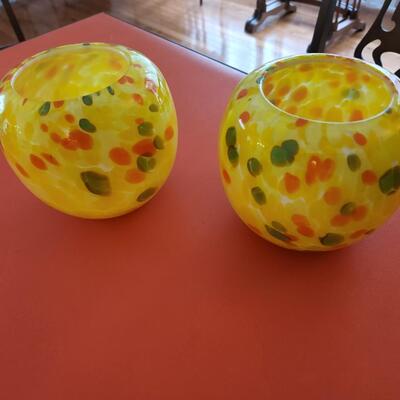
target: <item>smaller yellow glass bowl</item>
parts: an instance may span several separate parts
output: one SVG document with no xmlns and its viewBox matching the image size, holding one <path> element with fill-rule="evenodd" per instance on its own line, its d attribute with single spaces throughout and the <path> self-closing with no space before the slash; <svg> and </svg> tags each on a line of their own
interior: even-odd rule
<svg viewBox="0 0 400 400">
<path fill-rule="evenodd" d="M 300 250 L 331 250 L 346 246 L 362 238 L 380 226 L 400 205 L 400 85 L 397 77 L 376 66 L 355 59 L 323 54 L 310 54 L 285 58 L 265 65 L 246 76 L 235 89 L 225 113 L 220 131 L 219 148 L 220 168 L 224 187 L 230 203 L 241 219 L 260 236 L 282 247 Z"/>
<path fill-rule="evenodd" d="M 177 119 L 173 100 L 164 77 L 155 65 L 143 55 L 123 46 L 100 43 L 84 43 L 59 47 L 42 52 L 24 61 L 3 78 L 0 85 L 0 112 L 1 130 L 0 137 L 5 156 L 11 167 L 26 187 L 45 203 L 67 214 L 87 218 L 107 218 L 124 214 L 137 208 L 149 201 L 165 182 L 174 163 L 177 145 Z"/>
</svg>

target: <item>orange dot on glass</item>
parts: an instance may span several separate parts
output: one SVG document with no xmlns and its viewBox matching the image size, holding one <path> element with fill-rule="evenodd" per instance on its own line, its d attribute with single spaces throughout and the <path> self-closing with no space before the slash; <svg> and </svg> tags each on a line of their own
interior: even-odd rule
<svg viewBox="0 0 400 400">
<path fill-rule="evenodd" d="M 133 145 L 132 150 L 135 154 L 142 155 L 151 156 L 156 152 L 156 148 L 155 148 L 152 140 L 150 139 L 143 139 Z"/>
<path fill-rule="evenodd" d="M 317 156 L 311 156 L 309 160 L 307 165 L 306 178 L 306 183 L 309 185 L 314 184 L 317 178 L 321 162 L 320 158 Z"/>
<path fill-rule="evenodd" d="M 284 85 L 279 88 L 277 94 L 278 92 L 278 95 L 283 97 L 283 96 L 287 95 L 290 91 L 290 86 L 288 85 Z"/>
<path fill-rule="evenodd" d="M 293 193 L 299 190 L 300 186 L 300 179 L 296 176 L 289 173 L 286 173 L 284 179 L 285 187 L 287 192 L 289 193 Z"/>
<path fill-rule="evenodd" d="M 319 179 L 322 181 L 327 181 L 332 175 L 334 171 L 335 167 L 335 162 L 331 159 L 325 159 L 324 161 L 320 163 L 319 168 Z"/>
<path fill-rule="evenodd" d="M 79 148 L 83 150 L 88 150 L 92 148 L 93 146 L 93 140 L 91 136 L 90 135 L 79 130 L 75 130 L 70 132 L 69 137 L 72 141 L 76 142 Z"/>
<path fill-rule="evenodd" d="M 60 143 L 61 142 L 61 138 L 57 133 L 53 132 L 50 136 L 52 140 L 56 143 Z"/>
<path fill-rule="evenodd" d="M 325 202 L 330 205 L 334 205 L 339 203 L 341 199 L 341 192 L 340 188 L 336 187 L 330 187 L 325 193 L 323 197 Z"/>
<path fill-rule="evenodd" d="M 358 121 L 363 119 L 364 117 L 362 110 L 356 109 L 354 110 L 353 110 L 350 116 L 350 121 Z"/>
<path fill-rule="evenodd" d="M 171 140 L 173 138 L 174 134 L 174 129 L 170 126 L 168 126 L 165 131 L 165 139 L 167 140 Z"/>
<path fill-rule="evenodd" d="M 79 145 L 77 141 L 72 139 L 68 137 L 61 140 L 61 144 L 65 149 L 70 150 L 77 150 L 79 147 Z"/>
<path fill-rule="evenodd" d="M 131 157 L 127 150 L 123 148 L 119 147 L 114 147 L 116 148 L 111 149 L 109 153 L 109 156 L 111 160 L 115 163 L 119 165 L 129 165 L 131 161 Z"/>
<path fill-rule="evenodd" d="M 329 86 L 333 88 L 335 88 L 339 87 L 341 83 L 340 82 L 339 80 L 333 80 L 329 82 Z"/>
<path fill-rule="evenodd" d="M 51 79 L 52 78 L 57 74 L 58 70 L 58 66 L 54 66 L 50 68 L 47 72 L 45 76 L 47 79 Z"/>
<path fill-rule="evenodd" d="M 362 80 L 367 83 L 368 82 L 372 79 L 371 78 L 370 76 L 365 74 L 365 75 L 362 76 Z"/>
<path fill-rule="evenodd" d="M 367 140 L 365 136 L 361 133 L 358 132 L 353 135 L 353 137 L 354 141 L 358 144 L 362 146 L 365 146 L 363 145 L 367 144 Z"/>
<path fill-rule="evenodd" d="M 307 218 L 303 215 L 297 214 L 293 214 L 295 215 L 292 215 L 291 219 L 294 224 L 298 226 L 309 226 L 309 222 Z"/>
<path fill-rule="evenodd" d="M 368 185 L 372 185 L 376 183 L 377 181 L 377 177 L 375 173 L 371 170 L 367 170 L 362 173 L 362 180 L 364 184 Z"/>
<path fill-rule="evenodd" d="M 243 123 L 247 123 L 250 119 L 250 115 L 249 112 L 245 111 L 246 112 L 241 113 L 239 118 Z"/>
<path fill-rule="evenodd" d="M 230 184 L 231 183 L 231 179 L 228 173 L 224 168 L 222 172 L 224 180 L 227 184 Z"/>
<path fill-rule="evenodd" d="M 125 179 L 130 183 L 139 183 L 145 180 L 146 175 L 145 174 L 145 173 L 137 169 L 131 169 L 126 172 Z"/>
<path fill-rule="evenodd" d="M 63 106 L 64 105 L 64 101 L 54 101 L 53 104 L 55 108 L 59 108 Z"/>
<path fill-rule="evenodd" d="M 143 97 L 140 94 L 136 93 L 135 92 L 132 96 L 133 100 L 138 104 L 141 105 L 145 104 L 144 103 Z"/>
<path fill-rule="evenodd" d="M 298 118 L 300 119 L 297 119 L 295 123 L 296 127 L 302 127 L 308 124 L 308 121 L 302 118 Z"/>
<path fill-rule="evenodd" d="M 306 225 L 299 225 L 297 229 L 298 233 L 299 233 L 304 236 L 308 237 L 312 237 L 315 235 L 314 230 L 310 227 Z"/>
<path fill-rule="evenodd" d="M 279 106 L 281 104 L 282 100 L 282 98 L 278 97 L 275 98 L 270 100 L 272 104 L 276 105 L 274 106 Z"/>
<path fill-rule="evenodd" d="M 303 100 L 307 97 L 308 93 L 308 90 L 306 86 L 299 86 L 292 94 L 292 96 L 291 96 L 294 101 L 299 102 Z"/>
<path fill-rule="evenodd" d="M 71 114 L 66 114 L 65 117 L 64 117 L 67 122 L 72 124 L 73 123 L 75 122 L 75 117 Z"/>
<path fill-rule="evenodd" d="M 248 92 L 248 90 L 247 89 L 243 89 L 238 93 L 237 98 L 238 99 L 240 99 L 246 96 L 247 96 Z"/>
<path fill-rule="evenodd" d="M 121 84 L 125 84 L 127 81 L 126 76 L 122 76 L 124 77 L 122 77 L 117 81 Z"/>
<path fill-rule="evenodd" d="M 331 219 L 331 225 L 334 226 L 343 226 L 347 224 L 350 221 L 351 217 L 347 215 L 337 214 L 339 215 L 337 215 Z"/>
<path fill-rule="evenodd" d="M 310 111 L 311 116 L 314 118 L 320 118 L 322 115 L 323 111 L 322 107 L 320 107 L 316 106 L 318 107 L 313 107 Z"/>
<path fill-rule="evenodd" d="M 265 95 L 268 96 L 272 91 L 274 87 L 275 86 L 271 83 L 266 81 L 264 84 L 263 89 Z"/>
<path fill-rule="evenodd" d="M 21 174 L 22 175 L 27 178 L 29 177 L 28 173 L 26 171 L 20 164 L 16 163 L 15 165 L 17 169 Z"/>
<path fill-rule="evenodd" d="M 346 79 L 349 83 L 353 83 L 358 79 L 358 75 L 357 72 L 353 71 L 351 71 L 346 74 Z"/>
<path fill-rule="evenodd" d="M 40 128 L 43 132 L 47 132 L 48 130 L 48 126 L 46 124 L 42 123 L 40 126 Z"/>
<path fill-rule="evenodd" d="M 118 70 L 120 70 L 122 68 L 122 64 L 117 60 L 114 58 L 113 57 L 110 61 L 110 65 L 113 69 Z"/>
<path fill-rule="evenodd" d="M 306 72 L 311 70 L 313 69 L 312 65 L 308 63 L 304 63 L 299 66 L 298 70 L 302 72 Z"/>
<path fill-rule="evenodd" d="M 58 162 L 53 155 L 46 153 L 42 153 L 41 156 L 48 162 L 56 166 L 60 165 L 59 164 Z"/>
<path fill-rule="evenodd" d="M 290 113 L 291 114 L 296 114 L 298 110 L 298 108 L 296 106 L 292 105 L 286 108 L 286 112 Z"/>
<path fill-rule="evenodd" d="M 361 206 L 356 207 L 351 216 L 355 221 L 359 221 L 365 218 L 366 215 L 368 210 L 366 206 L 361 205 Z"/>
<path fill-rule="evenodd" d="M 136 119 L 135 120 L 136 124 L 141 125 L 144 121 L 144 119 L 142 118 L 138 118 Z"/>
<path fill-rule="evenodd" d="M 37 168 L 41 170 L 46 170 L 47 168 L 47 167 L 44 161 L 39 157 L 33 154 L 30 155 L 30 160 L 33 165 Z"/>
</svg>

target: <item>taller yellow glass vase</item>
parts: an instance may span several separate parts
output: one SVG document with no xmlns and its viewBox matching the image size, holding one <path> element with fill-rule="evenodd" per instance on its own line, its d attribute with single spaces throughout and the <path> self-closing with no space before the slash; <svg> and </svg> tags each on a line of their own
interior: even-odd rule
<svg viewBox="0 0 400 400">
<path fill-rule="evenodd" d="M 0 86 L 0 111 L 1 127 L 0 136 L 5 156 L 14 171 L 28 189 L 47 204 L 65 213 L 86 218 L 106 218 L 121 215 L 138 208 L 152 198 L 166 180 L 174 163 L 177 145 L 177 120 L 173 100 L 164 77 L 155 65 L 145 56 L 126 47 L 101 43 L 86 43 L 59 47 L 42 52 L 26 60 L 2 79 Z"/>
<path fill-rule="evenodd" d="M 400 205 L 400 84 L 396 77 L 382 69 L 359 60 L 324 54 L 312 54 L 290 57 L 269 63 L 246 76 L 235 89 L 222 122 L 219 144 L 220 167 L 224 188 L 232 206 L 243 221 L 260 236 L 282 247 L 301 250 L 331 250 L 346 246 L 369 234 L 384 222 Z"/>
</svg>

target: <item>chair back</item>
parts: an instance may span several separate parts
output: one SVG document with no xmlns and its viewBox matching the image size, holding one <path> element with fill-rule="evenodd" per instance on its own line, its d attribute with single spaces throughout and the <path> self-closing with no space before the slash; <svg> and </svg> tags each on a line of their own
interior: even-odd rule
<svg viewBox="0 0 400 400">
<path fill-rule="evenodd" d="M 394 28 L 389 31 L 384 29 L 382 25 L 385 16 L 391 4 L 399 0 L 384 0 L 384 3 L 376 19 L 367 33 L 356 48 L 354 56 L 358 58 L 363 59 L 362 53 L 366 46 L 377 39 L 380 40 L 379 46 L 374 49 L 372 53 L 372 57 L 374 62 L 382 67 L 382 55 L 387 52 L 392 52 L 400 54 L 400 0 L 398 3 L 396 8 L 393 13 L 391 19 L 395 24 Z M 400 68 L 395 72 L 398 77 L 400 77 Z"/>
</svg>

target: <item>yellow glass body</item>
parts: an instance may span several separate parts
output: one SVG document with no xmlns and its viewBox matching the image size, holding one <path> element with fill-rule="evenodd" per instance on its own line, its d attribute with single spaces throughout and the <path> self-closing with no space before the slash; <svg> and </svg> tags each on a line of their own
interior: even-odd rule
<svg viewBox="0 0 400 400">
<path fill-rule="evenodd" d="M 83 43 L 51 49 L 33 56 L 11 71 L 1 80 L 0 95 L 1 142 L 6 159 L 24 185 L 41 200 L 52 207 L 70 215 L 87 218 L 108 218 L 124 214 L 137 208 L 149 201 L 166 181 L 174 162 L 177 148 L 177 117 L 172 97 L 164 77 L 155 65 L 143 55 L 126 47 L 99 43 Z"/>
<path fill-rule="evenodd" d="M 397 78 L 379 67 L 357 60 L 331 55 L 310 55 L 285 58 L 265 65 L 246 76 L 235 89 L 224 116 L 220 132 L 219 145 L 220 170 L 225 191 L 232 206 L 242 220 L 261 237 L 285 248 L 301 250 L 330 250 L 347 246 L 369 234 L 389 218 L 400 204 L 400 86 Z"/>
</svg>

